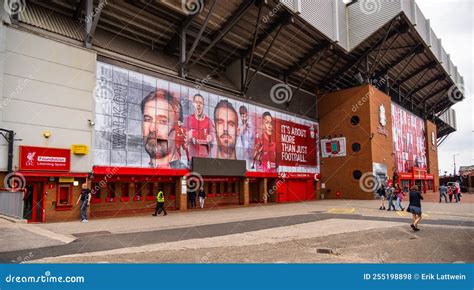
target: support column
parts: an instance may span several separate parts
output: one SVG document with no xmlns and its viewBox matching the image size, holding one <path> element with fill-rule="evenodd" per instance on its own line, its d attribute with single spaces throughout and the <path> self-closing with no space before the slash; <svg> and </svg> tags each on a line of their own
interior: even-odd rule
<svg viewBox="0 0 474 290">
<path fill-rule="evenodd" d="M 248 178 L 244 178 L 240 180 L 239 193 L 239 204 L 246 206 L 250 205 L 249 204 L 249 180 Z"/>
<path fill-rule="evenodd" d="M 266 204 L 268 199 L 267 196 L 267 178 L 264 178 L 260 180 L 259 187 L 259 202 L 264 202 L 262 203 Z"/>
<path fill-rule="evenodd" d="M 187 209 L 187 196 L 186 191 L 184 192 L 182 192 L 183 183 L 186 184 L 186 180 L 182 177 L 180 177 L 177 179 L 176 186 L 176 207 L 181 211 L 186 211 Z"/>
</svg>

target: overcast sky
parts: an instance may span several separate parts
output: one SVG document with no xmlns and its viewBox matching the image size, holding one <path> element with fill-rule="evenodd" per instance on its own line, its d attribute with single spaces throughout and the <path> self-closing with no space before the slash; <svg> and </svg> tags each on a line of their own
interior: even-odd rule
<svg viewBox="0 0 474 290">
<path fill-rule="evenodd" d="M 474 1 L 470 0 L 415 0 L 426 18 L 430 19 L 431 26 L 438 38 L 441 38 L 443 47 L 450 56 L 453 63 L 464 78 L 465 86 L 465 94 L 466 100 L 456 104 L 452 107 L 456 111 L 457 117 L 457 131 L 451 134 L 448 138 L 439 148 L 439 168 L 442 174 L 448 170 L 448 174 L 453 172 L 453 154 L 456 154 L 456 166 L 458 170 L 460 165 L 474 165 L 474 71 L 474 23 L 473 19 L 474 13 Z"/>
</svg>

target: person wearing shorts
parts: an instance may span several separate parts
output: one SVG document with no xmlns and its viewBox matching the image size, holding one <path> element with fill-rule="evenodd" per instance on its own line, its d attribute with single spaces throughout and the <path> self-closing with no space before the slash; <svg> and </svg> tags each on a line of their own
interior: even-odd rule
<svg viewBox="0 0 474 290">
<path fill-rule="evenodd" d="M 415 186 L 412 186 L 409 195 L 409 205 L 407 210 L 411 213 L 412 213 L 413 219 L 412 224 L 410 225 L 414 232 L 415 231 L 419 231 L 418 225 L 422 218 L 421 201 L 423 198 L 419 190 L 417 185 L 413 185 Z"/>
</svg>

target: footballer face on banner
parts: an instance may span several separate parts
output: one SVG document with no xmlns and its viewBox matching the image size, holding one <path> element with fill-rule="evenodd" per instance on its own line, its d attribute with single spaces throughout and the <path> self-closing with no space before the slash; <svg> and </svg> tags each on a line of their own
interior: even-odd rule
<svg viewBox="0 0 474 290">
<path fill-rule="evenodd" d="M 222 159 L 237 159 L 236 148 L 236 141 L 239 134 L 238 121 L 238 115 L 232 104 L 227 100 L 223 99 L 216 105 L 214 113 L 214 119 L 216 130 L 217 149 L 217 153 L 216 157 Z"/>
</svg>

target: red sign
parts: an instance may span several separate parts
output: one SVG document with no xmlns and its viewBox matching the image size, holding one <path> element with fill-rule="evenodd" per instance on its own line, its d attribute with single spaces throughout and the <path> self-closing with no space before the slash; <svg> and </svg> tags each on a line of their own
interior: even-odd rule
<svg viewBox="0 0 474 290">
<path fill-rule="evenodd" d="M 50 148 L 40 147 L 24 146 L 20 146 L 20 155 L 19 166 L 20 170 L 34 171 L 70 171 L 70 158 L 71 154 L 70 149 Z"/>
<path fill-rule="evenodd" d="M 279 166 L 317 166 L 317 161 L 316 157 L 317 151 L 316 144 L 317 128 L 299 124 L 293 122 L 277 119 L 276 123 L 277 129 L 276 138 L 277 136 L 277 160 Z"/>
</svg>

